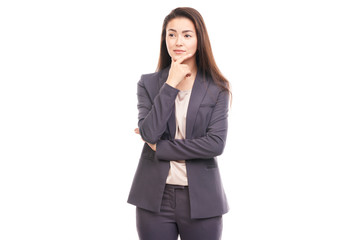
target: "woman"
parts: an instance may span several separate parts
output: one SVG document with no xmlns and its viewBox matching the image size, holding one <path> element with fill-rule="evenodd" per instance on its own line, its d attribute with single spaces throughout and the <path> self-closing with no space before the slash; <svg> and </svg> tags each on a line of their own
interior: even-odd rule
<svg viewBox="0 0 360 240">
<path fill-rule="evenodd" d="M 138 127 L 135 131 L 145 142 L 129 196 L 128 202 L 137 206 L 137 230 L 141 240 L 176 240 L 179 234 L 182 240 L 217 240 L 221 238 L 222 228 L 222 215 L 228 211 L 228 205 L 221 181 L 216 157 L 222 153 L 225 146 L 227 131 L 227 117 L 230 91 L 228 82 L 220 72 L 216 65 L 204 21 L 199 12 L 191 8 L 176 8 L 165 18 L 162 29 L 160 55 L 157 72 L 152 74 L 143 75 L 138 83 Z"/>
</svg>

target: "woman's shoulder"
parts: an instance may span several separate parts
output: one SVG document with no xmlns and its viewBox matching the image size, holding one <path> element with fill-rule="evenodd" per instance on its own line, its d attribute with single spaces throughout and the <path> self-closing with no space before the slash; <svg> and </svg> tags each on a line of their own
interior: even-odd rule
<svg viewBox="0 0 360 240">
<path fill-rule="evenodd" d="M 208 84 L 208 92 L 210 92 L 220 94 L 222 92 L 229 92 L 223 87 L 222 87 L 213 80 L 214 79 L 208 76 L 206 76 L 206 80 Z"/>
<path fill-rule="evenodd" d="M 167 78 L 168 73 L 169 69 L 167 68 L 165 69 L 151 73 L 142 74 L 139 82 L 143 83 L 144 84 L 148 84 L 146 83 L 153 84 L 154 82 L 158 82 L 162 80 Z"/>
</svg>

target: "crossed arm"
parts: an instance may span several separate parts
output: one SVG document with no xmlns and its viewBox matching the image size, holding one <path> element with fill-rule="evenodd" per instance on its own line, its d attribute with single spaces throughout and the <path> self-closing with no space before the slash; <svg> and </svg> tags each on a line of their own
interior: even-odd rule
<svg viewBox="0 0 360 240">
<path fill-rule="evenodd" d="M 156 156 L 162 160 L 197 159 L 211 158 L 220 155 L 224 150 L 227 132 L 227 122 L 229 95 L 226 91 L 221 91 L 218 95 L 209 123 L 207 127 L 205 136 L 192 139 L 159 140 L 161 136 L 165 131 L 169 117 L 174 106 L 174 102 L 178 91 L 165 83 L 160 90 L 158 95 L 155 98 L 153 104 L 147 93 L 142 81 L 140 79 L 138 86 L 138 102 L 139 118 L 138 127 L 134 132 L 140 134 L 141 138 L 156 152 Z"/>
<path fill-rule="evenodd" d="M 146 142 L 150 147 L 153 151 L 156 151 L 156 143 L 154 144 L 152 144 L 148 142 Z M 135 128 L 134 131 L 136 134 L 140 134 L 139 128 Z M 143 139 L 142 140 L 145 142 Z"/>
</svg>

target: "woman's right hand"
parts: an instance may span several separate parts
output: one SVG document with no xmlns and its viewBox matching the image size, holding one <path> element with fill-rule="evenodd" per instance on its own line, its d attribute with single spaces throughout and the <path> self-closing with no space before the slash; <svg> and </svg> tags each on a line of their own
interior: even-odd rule
<svg viewBox="0 0 360 240">
<path fill-rule="evenodd" d="M 187 77 L 189 77 L 191 76 L 191 72 L 190 68 L 187 64 L 183 63 L 186 60 L 192 57 L 192 54 L 188 54 L 188 55 L 181 56 L 178 58 L 177 59 L 173 58 L 172 59 L 171 67 L 170 68 L 168 77 L 166 83 L 175 88 L 176 88 L 179 83 Z"/>
</svg>

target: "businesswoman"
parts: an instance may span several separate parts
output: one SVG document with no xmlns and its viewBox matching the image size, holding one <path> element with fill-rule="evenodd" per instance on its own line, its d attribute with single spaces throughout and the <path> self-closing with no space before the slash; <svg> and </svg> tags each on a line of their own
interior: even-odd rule
<svg viewBox="0 0 360 240">
<path fill-rule="evenodd" d="M 145 142 L 130 192 L 128 202 L 137 206 L 136 215 L 138 235 L 141 240 L 176 240 L 179 234 L 182 240 L 221 240 L 222 226 L 222 215 L 228 211 L 228 205 L 221 181 L 216 157 L 224 151 L 227 133 L 227 120 L 230 90 L 229 83 L 216 66 L 206 28 L 202 16 L 193 8 L 175 8 L 164 20 L 162 29 L 160 55 L 156 73 L 143 75 L 138 83 L 138 128 L 134 130 Z"/>
</svg>

